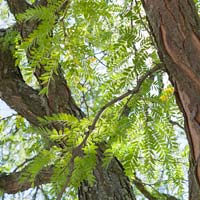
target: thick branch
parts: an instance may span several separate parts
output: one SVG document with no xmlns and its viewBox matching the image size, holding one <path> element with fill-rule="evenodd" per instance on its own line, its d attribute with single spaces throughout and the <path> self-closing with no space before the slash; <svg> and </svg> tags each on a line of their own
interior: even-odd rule
<svg viewBox="0 0 200 200">
<path fill-rule="evenodd" d="M 71 95 L 70 89 L 68 87 L 64 77 L 61 70 L 61 66 L 58 66 L 57 74 L 55 73 L 54 72 L 53 77 L 50 81 L 48 91 L 48 96 L 46 97 L 41 97 L 46 108 L 46 113 L 44 113 L 37 116 L 48 115 L 50 115 L 54 113 L 67 113 L 75 116 L 80 119 L 80 118 L 84 117 L 84 113 L 80 110 L 73 99 Z M 31 20 L 23 22 L 17 24 L 17 27 L 20 31 L 21 37 L 24 39 L 32 32 L 35 30 L 40 23 L 40 21 L 36 20 Z M 22 7 L 15 1 L 8 0 L 8 2 L 11 12 L 18 14 L 22 12 L 27 11 L 25 10 L 32 7 L 25 4 L 28 4 L 24 1 L 19 1 L 22 5 Z M 45 73 L 44 67 L 42 64 L 39 69 L 37 66 L 35 70 L 35 75 L 39 83 L 41 84 L 40 76 L 44 73 Z M 70 1 L 66 0 L 60 6 L 55 12 L 56 12 L 57 17 L 59 17 L 59 12 L 62 10 L 66 9 Z M 48 6 L 47 1 L 37 1 L 36 3 L 37 5 Z M 30 51 L 27 51 L 26 53 L 28 60 L 31 60 L 31 56 Z M 37 49 L 39 44 L 33 44 L 34 48 Z M 10 56 L 11 58 L 12 56 L 12 52 Z M 20 6 L 20 8 L 17 7 Z M 43 85 L 40 86 L 43 87 Z"/>
<path fill-rule="evenodd" d="M 147 190 L 142 182 L 137 178 L 133 180 L 133 182 L 136 187 L 147 199 L 152 200 L 158 200 L 158 198 L 157 198 L 153 195 Z"/>
<path fill-rule="evenodd" d="M 17 14 L 25 12 L 25 10 L 31 8 L 31 5 L 26 2 L 26 0 L 7 0 L 8 5 L 10 10 L 12 14 L 16 17 Z"/>
<path fill-rule="evenodd" d="M 0 177 L 0 189 L 9 194 L 14 194 L 18 192 L 21 192 L 33 187 L 40 186 L 38 185 L 49 183 L 52 175 L 53 173 L 53 167 L 49 167 L 41 170 L 36 177 L 33 186 L 33 183 L 29 181 L 29 177 L 27 177 L 27 179 L 23 181 L 20 179 L 25 171 L 26 171 L 26 168 L 19 172 L 12 173 L 8 175 L 1 174 Z"/>
<path fill-rule="evenodd" d="M 147 199 L 152 200 L 158 200 L 162 198 L 162 199 L 171 200 L 179 200 L 175 197 L 167 194 L 161 193 L 160 194 L 157 190 L 156 192 L 158 193 L 159 198 L 154 196 L 154 195 L 151 194 L 145 186 L 145 185 L 140 179 L 136 177 L 133 181 L 133 182 L 136 187 Z"/>
<path fill-rule="evenodd" d="M 32 88 L 25 83 L 20 72 L 19 68 L 15 66 L 15 59 L 13 55 L 14 48 L 14 44 L 10 43 L 5 43 L 5 37 L 9 36 L 6 34 L 11 34 L 9 37 L 16 36 L 12 34 L 12 30 L 1 30 L 0 35 L 1 36 L 0 41 L 1 46 L 0 53 L 0 98 L 3 100 L 12 108 L 18 113 L 27 119 L 31 123 L 37 126 L 38 122 L 37 117 L 47 115 L 46 110 L 46 106 L 43 97 L 39 95 L 37 91 Z M 25 168 L 20 172 L 12 173 L 9 175 L 0 174 L 0 189 L 4 190 L 7 193 L 12 193 L 12 194 L 29 189 L 34 185 L 28 180 L 21 182 L 20 178 L 27 168 Z M 55 82 L 58 83 L 61 91 L 56 90 L 59 88 L 54 88 L 55 95 L 59 95 L 57 99 L 64 99 L 61 103 L 57 102 L 53 106 L 61 106 L 59 111 L 67 112 L 77 117 L 83 116 L 81 110 L 77 107 L 72 98 L 69 90 L 66 85 L 62 82 L 63 78 L 59 80 L 57 76 Z M 38 175 L 35 180 L 34 186 L 36 186 L 50 182 L 50 180 L 52 173 L 52 168 L 44 168 Z M 10 39 L 14 41 L 14 38 Z"/>
<path fill-rule="evenodd" d="M 85 137 L 83 141 L 80 145 L 80 146 L 84 146 L 89 136 L 93 131 L 94 130 L 99 119 L 105 110 L 114 104 L 118 102 L 131 95 L 133 95 L 139 92 L 142 85 L 145 80 L 151 75 L 157 71 L 163 68 L 162 64 L 157 64 L 157 65 L 148 71 L 142 76 L 138 79 L 137 84 L 134 89 L 129 90 L 123 94 L 113 99 L 107 103 L 99 110 L 94 119 L 91 126 L 89 127 L 89 131 L 85 133 Z"/>
<path fill-rule="evenodd" d="M 47 0 L 36 0 L 34 4 L 34 5 L 41 6 L 47 6 L 48 2 Z"/>
<path fill-rule="evenodd" d="M 42 98 L 38 95 L 38 91 L 35 90 L 29 86 L 25 83 L 20 72 L 19 68 L 15 66 L 15 59 L 13 55 L 14 48 L 14 44 L 11 42 L 6 43 L 5 41 L 9 36 L 13 41 L 15 36 L 13 30 L 3 30 L 0 34 L 1 35 L 0 42 L 1 47 L 0 52 L 0 98 L 3 100 L 12 108 L 18 113 L 24 117 L 33 124 L 37 124 L 37 117 L 46 115 L 45 108 L 43 104 Z"/>
<path fill-rule="evenodd" d="M 109 102 L 104 106 L 100 110 L 97 114 L 95 118 L 91 127 L 90 128 L 88 133 L 86 133 L 86 136 L 82 143 L 73 150 L 77 151 L 75 153 L 75 157 L 81 150 L 81 149 L 85 144 L 89 135 L 95 128 L 97 122 L 102 113 L 110 106 L 119 101 L 130 95 L 138 92 L 142 84 L 146 79 L 148 76 L 160 69 L 161 69 L 161 66 L 159 65 L 153 68 L 145 74 L 139 79 L 137 84 L 135 88 L 131 90 L 130 90 L 118 97 L 114 99 Z M 2 176 L 0 179 L 0 188 L 2 188 L 8 193 L 16 193 L 16 192 L 25 190 L 31 187 L 31 183 L 27 182 L 23 183 L 19 183 L 18 180 L 23 171 L 22 172 L 14 173 L 13 173 L 9 175 Z M 41 184 L 46 183 L 50 181 L 50 177 L 52 173 L 52 171 L 49 172 L 47 169 L 45 169 L 41 171 L 39 176 L 40 178 L 39 182 L 37 178 L 36 177 L 35 186 L 37 186 Z M 15 187 L 6 187 L 4 186 L 9 185 L 9 184 L 13 182 Z M 44 171 L 44 175 L 43 173 Z"/>
</svg>

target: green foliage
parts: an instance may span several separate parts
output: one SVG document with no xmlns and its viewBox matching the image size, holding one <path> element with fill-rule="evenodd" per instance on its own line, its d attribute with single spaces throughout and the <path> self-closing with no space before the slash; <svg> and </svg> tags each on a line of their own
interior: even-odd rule
<svg viewBox="0 0 200 200">
<path fill-rule="evenodd" d="M 74 166 L 75 164 L 74 169 L 71 179 L 71 184 L 75 187 L 79 187 L 81 182 L 85 180 L 85 181 L 89 181 L 88 182 L 91 187 L 95 181 L 95 178 L 93 174 L 93 171 L 95 167 L 96 161 L 96 146 L 93 144 L 92 144 L 87 146 L 82 150 L 84 150 L 84 154 L 85 154 L 83 158 L 77 157 L 75 159 Z"/>
<path fill-rule="evenodd" d="M 20 178 L 21 183 L 22 182 L 27 181 L 27 179 L 34 184 L 34 182 L 35 178 L 38 174 L 43 168 L 48 166 L 53 163 L 53 159 L 55 154 L 54 153 L 53 149 L 49 151 L 46 150 L 42 150 L 34 159 L 28 166 L 25 171 Z"/>
<path fill-rule="evenodd" d="M 1 132 L 0 137 L 0 142 L 1 140 L 0 146 L 2 154 L 1 155 L 1 162 L 0 171 L 9 172 L 10 170 L 17 169 L 15 168 L 27 159 L 25 158 L 30 158 L 32 157 L 42 149 L 44 144 L 41 139 L 41 136 L 34 132 L 29 128 L 29 125 L 25 119 L 18 115 L 10 115 L 12 116 L 6 118 L 2 118 L 0 121 L 0 128 Z M 17 156 L 15 155 L 21 155 L 19 156 L 15 157 Z"/>
<path fill-rule="evenodd" d="M 54 124 L 55 126 L 64 127 L 64 129 L 57 131 L 56 129 L 50 130 L 46 128 L 40 128 L 41 134 L 43 134 L 47 136 L 44 138 L 49 138 L 49 140 L 56 141 L 58 142 L 59 141 L 65 140 L 65 144 L 67 148 L 71 149 L 75 147 L 76 147 L 76 145 L 80 144 L 84 137 L 84 133 L 88 131 L 88 128 L 91 123 L 88 119 L 85 118 L 81 120 L 79 120 L 75 117 L 74 116 L 63 113 L 58 113 L 60 114 L 55 114 L 52 116 L 47 116 L 43 118 L 39 118 L 40 121 L 43 126 L 46 126 L 50 124 Z"/>
<path fill-rule="evenodd" d="M 53 174 L 51 179 L 53 184 L 53 186 L 51 192 L 55 194 L 59 193 L 61 191 L 62 187 L 65 183 L 68 175 L 69 175 L 69 165 L 71 157 L 71 155 L 72 154 L 68 153 L 64 155 L 66 156 L 64 157 L 60 157 L 60 158 L 55 160 L 54 165 Z"/>
<path fill-rule="evenodd" d="M 0 37 L 0 41 L 1 49 L 4 50 L 10 49 L 13 53 L 15 48 L 16 39 L 18 36 L 18 32 L 14 30 L 12 30 L 12 27 L 10 30 L 8 29 L 3 37 Z"/>
</svg>

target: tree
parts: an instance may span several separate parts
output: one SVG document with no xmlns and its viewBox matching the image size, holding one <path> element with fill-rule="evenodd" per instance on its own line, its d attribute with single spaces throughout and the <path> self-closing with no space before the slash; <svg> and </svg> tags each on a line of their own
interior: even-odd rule
<svg viewBox="0 0 200 200">
<path fill-rule="evenodd" d="M 190 148 L 190 183 L 190 199 L 199 199 L 200 197 L 199 185 L 200 181 L 199 152 L 199 104 L 198 94 L 199 92 L 199 54 L 199 34 L 198 32 L 200 23 L 198 14 L 197 13 L 193 1 L 173 1 L 169 2 L 165 1 L 143 1 L 144 6 L 146 11 L 151 28 L 156 40 L 159 53 L 161 58 L 165 64 L 168 71 L 171 77 L 171 81 L 175 87 L 175 95 L 180 108 L 184 114 L 185 122 L 185 127 Z M 152 12 L 151 6 L 155 10 Z"/>
<path fill-rule="evenodd" d="M 144 197 L 148 199 L 185 199 L 184 192 L 184 183 L 187 167 L 186 158 L 188 151 L 187 146 L 181 154 L 177 138 L 182 128 L 182 118 L 173 96 L 174 91 L 177 103 L 184 116 L 185 128 L 190 148 L 189 199 L 199 199 L 199 134 L 199 83 L 198 79 L 199 29 L 199 19 L 193 0 L 186 0 L 178 1 L 156 0 L 128 1 L 121 2 L 84 0 L 65 1 L 47 0 L 33 1 L 17 0 L 7 0 L 8 7 L 15 19 L 15 23 L 9 27 L 0 30 L 0 98 L 8 104 L 16 113 L 1 120 L 2 140 L 1 145 L 2 161 L 0 181 L 0 187 L 3 193 L 13 194 L 35 187 L 34 199 L 42 198 L 42 193 L 45 198 L 62 199 L 76 199 L 77 194 L 80 199 L 136 199 Z M 175 89 L 163 78 L 168 74 Z M 142 7 L 142 3 L 146 13 L 150 29 L 148 27 Z M 160 59 L 153 45 L 155 37 L 156 46 Z M 17 153 L 21 157 L 14 160 Z"/>
</svg>

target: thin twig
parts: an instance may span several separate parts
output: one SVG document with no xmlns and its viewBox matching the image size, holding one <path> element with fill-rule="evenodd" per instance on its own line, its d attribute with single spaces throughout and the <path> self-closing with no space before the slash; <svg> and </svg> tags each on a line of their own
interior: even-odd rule
<svg viewBox="0 0 200 200">
<path fill-rule="evenodd" d="M 130 10 L 128 11 L 131 11 L 131 27 L 133 30 L 134 25 L 133 24 L 133 17 L 132 13 L 133 5 L 133 0 L 131 1 Z"/>
<path fill-rule="evenodd" d="M 146 187 L 146 185 L 150 185 L 148 184 L 147 184 L 141 181 L 141 179 L 139 179 L 139 178 L 135 176 L 135 180 L 134 178 L 133 183 L 136 187 L 147 199 L 152 200 L 158 200 L 158 197 L 156 197 L 149 192 Z M 160 196 L 159 199 L 162 198 L 168 200 L 180 200 L 174 196 L 160 192 L 157 190 L 151 185 L 149 186 Z"/>
<path fill-rule="evenodd" d="M 138 12 L 139 17 L 141 21 L 141 23 L 149 35 L 150 38 L 152 42 L 152 45 L 153 43 L 156 48 L 156 45 L 153 36 L 152 38 L 152 33 L 151 32 L 145 23 L 142 16 L 140 12 Z M 137 0 L 135 0 L 135 3 L 139 11 L 139 4 Z"/>
<path fill-rule="evenodd" d="M 134 178 L 133 183 L 136 187 L 147 199 L 152 200 L 158 200 L 158 198 L 157 198 L 148 191 L 144 185 L 144 183 L 142 183 L 142 182 L 139 178 L 135 177 L 135 180 Z"/>
<path fill-rule="evenodd" d="M 65 9 L 63 16 L 60 20 L 62 23 L 63 31 L 64 35 L 64 39 L 67 37 L 65 23 L 65 16 L 66 18 L 67 12 L 69 10 Z M 63 10 L 63 7 L 65 7 L 69 6 L 70 1 L 66 0 L 68 1 L 66 1 L 61 5 L 60 10 Z"/>
<path fill-rule="evenodd" d="M 108 68 L 108 66 L 101 61 L 95 54 L 94 57 L 95 58 L 96 58 L 98 62 L 104 66 L 104 67 Z M 105 57 L 104 55 L 101 59 L 104 57 Z"/>
<path fill-rule="evenodd" d="M 69 185 L 70 179 L 72 175 L 74 168 L 74 161 L 76 157 L 77 156 L 81 153 L 79 152 L 82 152 L 82 150 L 80 146 L 77 146 L 72 152 L 72 156 L 69 163 L 69 172 L 68 174 L 65 182 L 61 189 L 61 190 L 56 199 L 57 200 L 61 200 L 62 197 L 64 193 L 67 186 Z"/>
<path fill-rule="evenodd" d="M 46 193 L 46 192 L 42 187 L 41 185 L 40 189 L 45 199 L 45 200 L 49 200 L 49 198 L 47 194 Z"/>
<path fill-rule="evenodd" d="M 19 115 L 17 114 L 13 114 L 11 115 L 6 117 L 0 118 L 0 122 L 1 121 L 7 120 L 13 117 Z"/>
<path fill-rule="evenodd" d="M 70 178 L 72 174 L 74 168 L 74 157 L 72 157 L 73 159 L 70 160 L 71 165 L 70 166 L 70 170 L 68 176 L 67 174 L 67 178 L 65 183 L 62 187 L 60 192 L 57 197 L 56 200 L 61 200 L 62 197 L 64 193 L 66 188 L 68 185 L 70 181 Z"/>
<path fill-rule="evenodd" d="M 14 174 L 18 169 L 22 167 L 27 163 L 33 160 L 37 155 L 31 158 L 26 159 L 25 161 L 16 167 L 13 171 Z"/>
<path fill-rule="evenodd" d="M 169 120 L 169 122 L 173 125 L 175 125 L 184 130 L 185 130 L 183 126 L 177 122 L 172 120 Z"/>
<path fill-rule="evenodd" d="M 82 96 L 83 102 L 84 103 L 86 108 L 87 116 L 87 117 L 91 116 L 89 114 L 89 108 L 86 98 L 86 93 L 84 92 L 82 92 Z"/>
<path fill-rule="evenodd" d="M 85 104 L 87 115 L 88 118 L 89 116 L 89 108 L 86 98 L 86 94 L 83 90 L 82 92 L 82 100 L 84 101 L 81 101 Z M 79 84 L 83 87 L 85 87 L 85 85 L 87 81 L 86 79 L 84 82 L 85 83 L 81 83 Z"/>
<path fill-rule="evenodd" d="M 35 192 L 32 198 L 32 200 L 36 200 L 37 195 L 39 190 L 39 187 L 37 187 Z"/>
<path fill-rule="evenodd" d="M 92 125 L 88 127 L 89 130 L 85 133 L 85 137 L 79 146 L 81 147 L 84 146 L 89 136 L 95 128 L 98 121 L 101 116 L 106 109 L 117 102 L 121 101 L 122 100 L 130 95 L 132 95 L 138 93 L 140 89 L 142 84 L 146 79 L 149 76 L 159 70 L 163 67 L 161 64 L 157 64 L 154 68 L 151 69 L 145 74 L 138 79 L 137 84 L 135 88 L 131 90 L 129 90 L 123 94 L 118 97 L 117 97 L 113 99 L 107 103 L 99 110 L 94 119 Z"/>
<path fill-rule="evenodd" d="M 85 137 L 81 143 L 76 147 L 73 149 L 72 156 L 69 163 L 69 173 L 68 173 L 66 181 L 56 199 L 57 200 L 61 200 L 63 194 L 70 181 L 70 178 L 73 172 L 74 168 L 74 161 L 77 155 L 80 155 L 80 152 L 82 152 L 82 148 L 86 145 L 87 140 L 90 135 L 96 127 L 96 125 L 99 119 L 105 110 L 112 105 L 122 100 L 130 95 L 132 95 L 138 93 L 140 89 L 142 84 L 146 79 L 146 78 L 162 68 L 163 67 L 160 63 L 153 68 L 151 69 L 145 74 L 138 79 L 137 84 L 135 88 L 126 92 L 118 97 L 115 98 L 103 106 L 96 115 L 91 126 L 88 127 L 88 131 L 86 132 L 85 133 Z"/>
<path fill-rule="evenodd" d="M 143 182 L 137 177 L 135 177 L 135 180 L 134 178 L 133 182 L 136 187 L 147 199 L 152 200 L 158 200 L 158 198 L 153 195 L 147 190 L 146 185 L 150 185 L 148 184 L 146 184 Z M 156 193 L 160 196 L 159 199 L 162 198 L 168 200 L 179 200 L 179 199 L 175 197 L 168 194 L 162 193 L 156 190 L 154 187 L 150 186 Z"/>
</svg>

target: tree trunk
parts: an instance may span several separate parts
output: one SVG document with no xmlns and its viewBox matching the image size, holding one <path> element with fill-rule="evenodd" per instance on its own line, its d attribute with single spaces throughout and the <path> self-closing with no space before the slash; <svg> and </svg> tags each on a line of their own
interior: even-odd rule
<svg viewBox="0 0 200 200">
<path fill-rule="evenodd" d="M 189 200 L 200 200 L 200 158 L 200 30 L 200 22 L 193 0 L 142 0 L 143 5 L 147 15 L 148 20 L 158 48 L 159 55 L 166 67 L 171 81 L 175 88 L 175 95 L 179 106 L 184 115 L 186 132 L 191 152 L 189 180 Z"/>
<path fill-rule="evenodd" d="M 102 161 L 103 155 L 101 150 L 98 150 L 97 166 L 95 170 L 94 169 L 94 174 L 96 179 L 96 183 L 91 187 L 89 186 L 87 182 L 82 183 L 81 187 L 79 189 L 79 199 L 82 200 L 136 200 L 136 199 L 133 192 L 133 188 L 131 187 L 129 179 L 125 176 L 122 165 L 120 163 L 116 158 L 113 159 L 109 165 L 107 169 L 103 168 L 102 165 Z"/>
<path fill-rule="evenodd" d="M 191 157 L 190 155 L 189 164 L 190 162 L 189 171 L 188 177 L 189 179 L 189 199 L 192 200 L 197 200 L 195 199 L 199 200 L 200 196 L 199 184 L 198 184 L 196 176 L 194 172 L 196 171 L 192 169 L 194 169 L 194 168 L 192 160 L 191 159 L 190 161 Z"/>
</svg>

